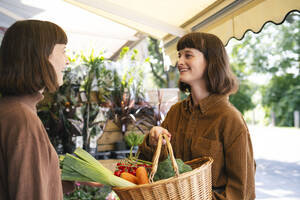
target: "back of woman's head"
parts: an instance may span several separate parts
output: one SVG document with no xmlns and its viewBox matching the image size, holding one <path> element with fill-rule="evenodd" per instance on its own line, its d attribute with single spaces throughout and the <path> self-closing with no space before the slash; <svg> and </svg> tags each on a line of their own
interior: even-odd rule
<svg viewBox="0 0 300 200">
<path fill-rule="evenodd" d="M 0 49 L 0 93 L 3 95 L 13 95 L 32 94 L 42 89 L 45 89 L 51 92 L 55 91 L 58 87 L 57 78 L 55 70 L 51 63 L 49 61 L 49 57 L 52 52 L 55 45 L 58 44 L 67 44 L 67 37 L 64 31 L 57 25 L 51 22 L 35 20 L 26 20 L 22 21 L 17 21 L 7 29 L 3 38 Z"/>
<path fill-rule="evenodd" d="M 198 50 L 203 53 L 206 60 L 207 66 L 204 75 L 205 80 L 207 89 L 209 93 L 216 94 L 230 94 L 234 93 L 238 89 L 238 85 L 236 79 L 231 70 L 229 64 L 229 59 L 224 46 L 221 40 L 215 35 L 201 32 L 195 32 L 184 35 L 178 42 L 177 45 L 177 52 L 185 48 L 193 48 Z M 179 82 L 179 88 L 183 91 L 189 91 L 191 90 L 190 86 L 182 82 Z"/>
</svg>

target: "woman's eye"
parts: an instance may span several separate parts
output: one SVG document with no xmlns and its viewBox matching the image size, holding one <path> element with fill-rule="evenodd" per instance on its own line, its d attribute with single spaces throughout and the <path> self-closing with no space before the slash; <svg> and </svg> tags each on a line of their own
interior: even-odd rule
<svg viewBox="0 0 300 200">
<path fill-rule="evenodd" d="M 192 56 L 192 55 L 189 54 L 185 54 L 185 57 L 188 58 Z"/>
</svg>

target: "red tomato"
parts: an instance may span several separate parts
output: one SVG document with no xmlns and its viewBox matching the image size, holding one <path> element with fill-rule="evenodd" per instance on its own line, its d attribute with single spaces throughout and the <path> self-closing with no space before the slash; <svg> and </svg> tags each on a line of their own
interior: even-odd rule
<svg viewBox="0 0 300 200">
<path fill-rule="evenodd" d="M 118 170 L 119 171 L 115 171 L 114 174 L 115 176 L 119 176 L 119 178 L 122 172 Z"/>
</svg>

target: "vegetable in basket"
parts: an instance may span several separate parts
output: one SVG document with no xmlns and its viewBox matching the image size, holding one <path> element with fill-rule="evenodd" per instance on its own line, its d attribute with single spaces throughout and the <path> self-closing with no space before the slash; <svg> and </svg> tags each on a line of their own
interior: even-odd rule
<svg viewBox="0 0 300 200">
<path fill-rule="evenodd" d="M 148 184 L 149 182 L 149 180 L 147 170 L 145 167 L 138 167 L 136 171 L 137 181 L 137 182 L 139 185 L 142 184 Z"/>
<path fill-rule="evenodd" d="M 158 167 L 155 175 L 153 179 L 155 181 L 156 181 L 169 178 L 175 176 L 175 173 L 172 164 L 172 162 L 169 155 L 168 158 L 158 164 Z M 186 164 L 180 159 L 176 159 L 176 162 L 178 166 L 179 174 L 186 173 L 184 172 L 192 171 L 192 167 Z"/>
<path fill-rule="evenodd" d="M 139 183 L 137 181 L 137 177 L 132 174 L 128 172 L 122 172 L 120 176 L 122 178 L 135 184 Z"/>
<path fill-rule="evenodd" d="M 128 146 L 132 147 L 140 145 L 143 141 L 144 139 L 144 135 L 140 134 L 138 134 L 132 131 L 133 132 L 131 132 L 127 135 L 124 137 L 125 141 L 126 142 Z"/>
<path fill-rule="evenodd" d="M 121 173 L 120 177 L 131 182 L 139 185 L 144 184 L 148 184 L 149 182 L 149 180 L 147 170 L 145 167 L 141 166 L 136 169 L 136 176 L 131 173 L 127 172 L 125 172 Z"/>
<path fill-rule="evenodd" d="M 66 154 L 66 155 L 61 162 L 62 166 L 62 180 L 76 181 L 89 182 L 96 182 L 107 185 L 112 186 L 125 187 L 137 185 L 126 180 L 114 175 L 113 172 L 103 166 L 103 165 L 87 152 L 80 148 L 77 148 L 74 153 L 76 156 L 70 154 Z"/>
<path fill-rule="evenodd" d="M 138 145 L 142 143 L 144 136 L 145 135 L 141 135 L 134 132 L 132 132 L 125 136 L 125 140 L 129 146 L 131 146 L 129 157 L 117 163 L 115 172 L 114 173 L 115 175 L 120 177 L 120 176 L 123 172 L 127 172 L 135 176 L 136 176 L 136 171 L 138 167 L 144 167 L 150 172 L 152 167 L 152 163 L 148 161 L 142 160 L 138 158 L 139 156 L 139 150 L 136 154 L 135 156 L 133 153 L 133 147 Z"/>
</svg>

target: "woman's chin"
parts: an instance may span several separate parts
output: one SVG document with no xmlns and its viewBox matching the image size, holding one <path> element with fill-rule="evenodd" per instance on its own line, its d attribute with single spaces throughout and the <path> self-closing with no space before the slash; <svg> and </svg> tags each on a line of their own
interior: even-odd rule
<svg viewBox="0 0 300 200">
<path fill-rule="evenodd" d="M 180 82 L 182 82 L 186 84 L 188 84 L 188 82 L 189 82 L 187 78 L 180 76 L 179 78 Z"/>
</svg>

